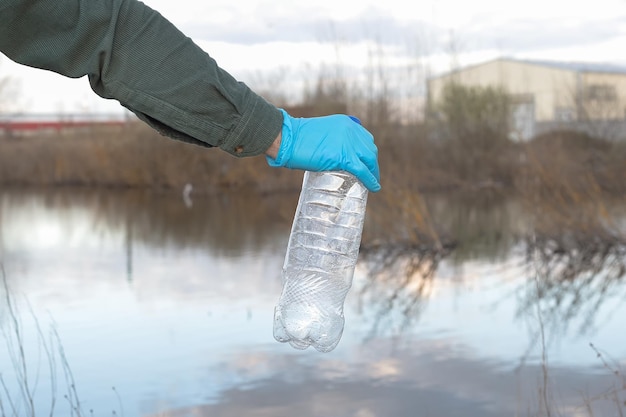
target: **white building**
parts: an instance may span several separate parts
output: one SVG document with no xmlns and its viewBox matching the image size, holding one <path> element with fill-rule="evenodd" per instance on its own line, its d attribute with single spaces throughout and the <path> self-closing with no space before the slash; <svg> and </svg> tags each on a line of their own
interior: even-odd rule
<svg viewBox="0 0 626 417">
<path fill-rule="evenodd" d="M 513 103 L 512 118 L 512 137 L 519 140 L 527 140 L 540 133 L 556 129 L 569 129 L 582 130 L 593 135 L 611 138 L 626 138 L 626 68 L 604 64 L 541 61 L 502 58 L 463 68 L 429 79 L 428 88 L 429 100 L 435 104 L 440 98 L 445 85 L 453 82 L 468 86 L 501 87 L 510 94 Z"/>
</svg>

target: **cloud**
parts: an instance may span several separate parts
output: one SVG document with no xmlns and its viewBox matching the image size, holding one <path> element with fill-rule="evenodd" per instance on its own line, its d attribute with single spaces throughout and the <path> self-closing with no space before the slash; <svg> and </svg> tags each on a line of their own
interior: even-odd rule
<svg viewBox="0 0 626 417">
<path fill-rule="evenodd" d="M 558 20 L 545 18 L 539 19 L 515 19 L 493 23 L 485 22 L 479 23 L 459 34 L 467 42 L 463 46 L 470 50 L 475 49 L 497 48 L 510 53 L 515 53 L 550 49 L 588 46 L 623 36 L 625 21 L 623 17 L 614 17 L 587 21 L 576 19 L 566 19 Z M 585 57 L 580 57 L 583 61 Z"/>
<path fill-rule="evenodd" d="M 259 12 L 259 16 L 228 14 L 208 24 L 199 18 L 186 22 L 182 28 L 192 38 L 205 42 L 221 42 L 234 45 L 258 46 L 271 43 L 281 43 L 308 48 L 313 43 L 325 45 L 353 45 L 367 43 L 379 45 L 386 48 L 396 48 L 394 54 L 405 56 L 433 56 L 439 54 L 449 54 L 453 48 L 460 54 L 475 54 L 485 50 L 492 54 L 509 55 L 538 53 L 542 51 L 571 49 L 584 50 L 600 43 L 614 41 L 626 35 L 626 20 L 623 16 L 599 17 L 586 20 L 572 17 L 559 19 L 543 16 L 538 18 L 495 16 L 486 14 L 474 16 L 469 22 L 458 27 L 451 27 L 416 18 L 395 16 L 384 10 L 371 7 L 345 19 L 334 19 L 323 13 L 304 13 L 292 18 L 288 15 L 274 16 Z M 586 60 L 584 56 L 572 56 L 571 59 Z M 612 57 L 613 61 L 621 57 Z"/>
<path fill-rule="evenodd" d="M 227 42 L 237 44 L 254 44 L 274 42 L 288 42 L 292 43 L 315 42 L 329 43 L 348 42 L 354 43 L 367 41 L 371 41 L 384 44 L 400 44 L 415 38 L 416 34 L 435 29 L 432 25 L 424 21 L 401 21 L 384 12 L 369 10 L 358 15 L 344 20 L 339 20 L 326 16 L 315 15 L 309 16 L 300 16 L 297 20 L 286 18 L 281 19 L 269 18 L 248 19 L 235 18 L 218 21 L 208 24 L 202 20 L 187 21 L 181 28 L 186 34 L 195 39 L 213 42 Z"/>
<path fill-rule="evenodd" d="M 236 360 L 210 373 L 211 377 L 237 381 L 229 387 L 225 387 L 210 403 L 186 408 L 158 412 L 160 417 L 205 416 L 242 416 L 246 415 L 281 417 L 293 416 L 310 417 L 321 415 L 352 416 L 382 416 L 411 417 L 421 414 L 444 416 L 490 417 L 531 413 L 542 406 L 536 392 L 543 387 L 548 395 L 549 407 L 571 417 L 586 398 L 599 398 L 589 403 L 596 415 L 607 415 L 616 412 L 612 397 L 605 400 L 600 398 L 615 383 L 621 381 L 609 372 L 589 373 L 584 368 L 552 366 L 548 369 L 538 364 L 529 364 L 517 368 L 497 362 L 484 360 L 463 349 L 453 340 L 420 340 L 419 345 L 408 343 L 404 348 L 389 340 L 377 339 L 362 347 L 347 352 L 346 357 L 321 357 L 313 359 L 309 356 L 266 352 L 259 355 L 252 352 L 239 352 Z M 547 371 L 550 377 L 547 387 L 540 385 Z M 343 366 L 329 374 L 337 361 Z M 238 377 L 228 378 L 229 372 L 233 372 Z M 241 358 L 248 355 L 256 356 L 251 359 Z M 615 399 L 623 397 L 621 390 Z"/>
</svg>

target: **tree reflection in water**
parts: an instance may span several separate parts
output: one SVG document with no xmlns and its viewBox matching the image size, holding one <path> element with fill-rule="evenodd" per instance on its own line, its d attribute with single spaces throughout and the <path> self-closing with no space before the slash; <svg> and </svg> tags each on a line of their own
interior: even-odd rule
<svg viewBox="0 0 626 417">
<path fill-rule="evenodd" d="M 363 286 L 355 289 L 360 305 L 377 306 L 372 333 L 381 333 L 390 328 L 400 331 L 418 319 L 432 290 L 437 271 L 442 261 L 457 263 L 469 261 L 484 261 L 509 268 L 502 263 L 514 259 L 516 269 L 518 249 L 522 249 L 521 263 L 523 267 L 516 279 L 521 283 L 515 292 L 517 317 L 521 319 L 534 319 L 537 307 L 541 308 L 544 324 L 550 327 L 552 337 L 567 333 L 575 321 L 577 332 L 582 334 L 594 328 L 599 311 L 606 311 L 610 300 L 625 290 L 626 260 L 626 232 L 619 227 L 621 219 L 626 218 L 623 202 L 595 201 L 570 205 L 559 202 L 539 200 L 532 202 L 490 197 L 482 200 L 476 196 L 470 203 L 432 197 L 429 203 L 431 216 L 421 215 L 416 218 L 428 218 L 428 222 L 415 222 L 409 226 L 402 224 L 414 236 L 403 243 L 386 242 L 378 245 L 364 245 L 360 252 L 366 271 Z M 390 234 L 397 233 L 391 222 L 382 229 Z M 446 241 L 439 242 L 442 235 Z"/>
<path fill-rule="evenodd" d="M 622 227 L 626 218 L 624 199 L 605 196 L 599 188 L 589 187 L 581 191 L 570 184 L 566 187 L 552 187 L 549 193 L 531 196 L 526 203 L 533 225 L 532 230 L 524 235 L 525 257 L 527 268 L 527 280 L 519 292 L 518 310 L 520 315 L 526 315 L 533 310 L 541 314 L 544 324 L 553 334 L 566 333 L 572 326 L 579 335 L 587 334 L 595 329 L 599 311 L 605 311 L 616 301 L 621 304 L 623 297 L 618 297 L 623 290 L 626 272 L 626 230 Z M 571 179 L 575 182 L 581 179 Z"/>
<path fill-rule="evenodd" d="M 605 232 L 601 227 L 593 233 L 570 230 L 559 234 L 539 234 L 526 237 L 526 261 L 528 268 L 528 277 L 518 292 L 518 316 L 536 321 L 536 329 L 531 337 L 528 350 L 520 362 L 520 368 L 536 345 L 540 344 L 543 380 L 539 388 L 539 405 L 543 415 L 550 415 L 558 409 L 553 398 L 557 389 L 551 381 L 546 351 L 549 344 L 556 338 L 567 333 L 575 322 L 578 335 L 585 335 L 593 332 L 598 324 L 599 311 L 606 311 L 611 299 L 617 301 L 613 311 L 623 303 L 626 293 L 623 294 L 626 271 L 626 239 L 618 234 Z M 618 415 L 624 415 L 626 403 L 626 375 L 622 374 L 619 362 L 608 363 L 606 357 L 590 342 L 591 348 L 606 372 L 606 376 L 614 379 L 602 393 L 583 397 L 583 407 L 589 416 L 596 415 L 593 410 L 605 403 L 612 404 Z"/>
<path fill-rule="evenodd" d="M 545 326 L 550 326 L 553 335 L 566 333 L 573 321 L 581 319 L 576 332 L 583 334 L 593 329 L 597 314 L 608 297 L 624 300 L 626 296 L 619 297 L 626 288 L 626 239 L 615 235 L 597 234 L 592 236 L 570 232 L 557 235 L 531 235 L 523 238 L 527 275 L 516 293 L 518 300 L 518 318 L 533 317 L 539 303 Z M 395 327 L 395 330 L 402 330 L 418 319 L 432 290 L 437 270 L 441 262 L 452 254 L 455 248 L 454 244 L 442 245 L 396 245 L 386 244 L 377 246 L 364 246 L 361 250 L 361 256 L 366 272 L 362 285 L 355 289 L 360 306 L 367 305 L 376 312 L 372 334 L 378 334 L 383 329 Z M 394 321 L 401 317 L 400 324 Z M 390 326 L 392 319 L 395 326 Z"/>
<path fill-rule="evenodd" d="M 570 324 L 577 318 L 582 319 L 577 329 L 578 333 L 584 334 L 593 329 L 597 314 L 607 297 L 616 297 L 624 288 L 624 277 L 626 273 L 626 239 L 614 235 L 602 234 L 590 235 L 570 232 L 557 235 L 539 235 L 526 237 L 526 259 L 530 276 L 520 293 L 519 314 L 528 315 L 539 306 L 545 325 L 556 333 L 567 331 Z"/>
<path fill-rule="evenodd" d="M 537 229 L 529 231 L 517 239 L 523 249 L 523 263 L 526 274 L 517 278 L 519 284 L 514 291 L 517 318 L 528 321 L 533 332 L 528 342 L 528 349 L 522 356 L 517 371 L 526 366 L 526 358 L 539 347 L 541 354 L 541 371 L 545 378 L 538 385 L 538 415 L 559 415 L 559 401 L 556 396 L 560 388 L 555 386 L 550 375 L 555 369 L 548 361 L 548 345 L 574 331 L 581 335 L 592 333 L 601 325 L 601 317 L 621 307 L 626 297 L 626 235 L 615 232 L 616 228 L 592 227 L 587 223 L 578 230 L 570 224 L 568 228 L 547 232 Z M 452 261 L 456 244 L 439 245 L 434 244 L 420 244 L 365 246 L 360 251 L 366 273 L 362 284 L 355 288 L 361 313 L 368 310 L 373 312 L 368 338 L 391 333 L 402 333 L 418 321 L 432 294 L 438 269 L 443 261 Z M 598 366 L 605 370 L 604 388 L 594 387 L 602 392 L 591 395 L 581 394 L 582 415 L 594 416 L 599 408 L 608 406 L 620 415 L 626 415 L 626 374 L 621 368 L 620 362 L 608 359 L 611 355 L 590 344 L 590 354 L 598 357 Z M 602 346 L 611 351 L 615 346 Z"/>
<path fill-rule="evenodd" d="M 435 274 L 441 261 L 449 255 L 453 248 L 453 244 L 422 245 L 400 244 L 387 244 L 375 246 L 366 246 L 361 249 L 361 257 L 364 262 L 367 273 L 361 286 L 355 289 L 358 299 L 358 305 L 361 313 L 365 310 L 373 312 L 372 327 L 369 332 L 368 338 L 388 332 L 399 333 L 408 328 L 418 320 L 432 292 Z"/>
</svg>

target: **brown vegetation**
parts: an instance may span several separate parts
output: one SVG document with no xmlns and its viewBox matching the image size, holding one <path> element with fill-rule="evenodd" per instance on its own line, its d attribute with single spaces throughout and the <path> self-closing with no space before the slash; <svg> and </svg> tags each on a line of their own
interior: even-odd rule
<svg viewBox="0 0 626 417">
<path fill-rule="evenodd" d="M 105 127 L 81 130 L 69 130 L 22 137 L 5 137 L 0 140 L 0 184 L 7 186 L 41 185 L 48 186 L 73 186 L 162 189 L 181 189 L 187 184 L 193 184 L 195 192 L 205 192 L 225 187 L 241 187 L 252 186 L 262 191 L 296 187 L 301 178 L 295 171 L 271 169 L 262 157 L 240 160 L 217 150 L 208 149 L 165 138 L 140 122 L 134 122 L 122 127 Z"/>
<path fill-rule="evenodd" d="M 140 123 L 131 123 L 127 126 L 41 134 L 22 137 L 0 137 L 0 184 L 5 185 L 67 185 L 157 188 L 179 188 L 187 183 L 202 184 L 210 188 L 251 186 L 266 191 L 298 189 L 302 173 L 269 168 L 263 157 L 238 159 L 217 151 L 166 139 Z M 408 188 L 425 191 L 495 187 L 536 192 L 564 192 L 575 202 L 575 193 L 599 192 L 613 195 L 623 193 L 626 188 L 626 144 L 605 141 L 571 132 L 558 132 L 540 137 L 526 144 L 507 143 L 496 148 L 473 148 L 471 141 L 465 147 L 462 143 L 430 140 L 425 125 L 393 126 L 394 135 L 390 137 L 377 137 L 383 189 Z"/>
<path fill-rule="evenodd" d="M 467 193 L 504 193 L 517 195 L 537 212 L 537 224 L 550 228 L 587 224 L 596 227 L 598 218 L 607 218 L 604 202 L 607 198 L 620 198 L 626 190 L 626 145 L 565 131 L 548 134 L 526 143 L 512 142 L 507 138 L 507 103 L 505 93 L 495 89 L 467 89 L 452 85 L 443 102 L 432 106 L 425 122 L 401 122 L 394 117 L 388 97 L 372 94 L 368 100 L 353 99 L 342 84 L 320 82 L 291 113 L 300 116 L 327 114 L 337 109 L 362 115 L 364 125 L 374 133 L 378 146 L 383 191 L 371 197 L 368 209 L 369 227 L 365 229 L 364 240 L 378 244 L 405 242 L 409 245 L 428 243 L 442 249 L 454 244 L 454 239 L 438 228 L 424 202 L 424 193 L 446 190 Z M 252 190 L 268 193 L 299 191 L 303 174 L 298 171 L 270 168 L 263 157 L 237 159 L 218 150 L 204 148 L 164 138 L 140 122 L 120 127 L 105 127 L 63 131 L 20 137 L 0 137 L 0 186 L 77 186 L 183 190 L 186 184 L 192 184 L 196 193 L 212 193 L 224 188 Z"/>
</svg>

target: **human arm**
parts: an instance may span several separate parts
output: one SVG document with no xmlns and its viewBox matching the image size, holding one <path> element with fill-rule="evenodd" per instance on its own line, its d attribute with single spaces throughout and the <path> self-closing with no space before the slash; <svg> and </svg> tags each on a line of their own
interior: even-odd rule
<svg viewBox="0 0 626 417">
<path fill-rule="evenodd" d="M 88 76 L 92 89 L 103 98 L 114 98 L 164 135 L 203 146 L 218 146 L 223 150 L 238 157 L 258 155 L 264 153 L 276 138 L 282 127 L 282 115 L 277 109 L 219 67 L 211 57 L 157 12 L 140 2 L 133 0 L 3 0 L 0 4 L 0 51 L 16 62 L 38 68 L 47 69 L 72 78 Z"/>
<path fill-rule="evenodd" d="M 277 136 L 265 153 L 266 156 L 274 160 L 277 156 L 280 148 L 282 137 L 282 131 L 279 131 L 279 132 Z"/>
<path fill-rule="evenodd" d="M 93 90 L 102 97 L 115 99 L 146 122 L 166 136 L 208 147 L 217 146 L 236 157 L 251 156 L 266 153 L 273 161 L 270 165 L 298 169 L 317 170 L 342 169 L 355 173 L 372 192 L 379 189 L 377 155 L 372 136 L 365 129 L 351 122 L 346 127 L 345 116 L 324 118 L 296 119 L 274 107 L 219 67 L 212 58 L 156 11 L 136 0 L 3 0 L 0 4 L 0 51 L 16 62 L 75 78 L 87 76 Z M 367 170 L 363 170 L 362 160 L 366 162 Z"/>
</svg>

